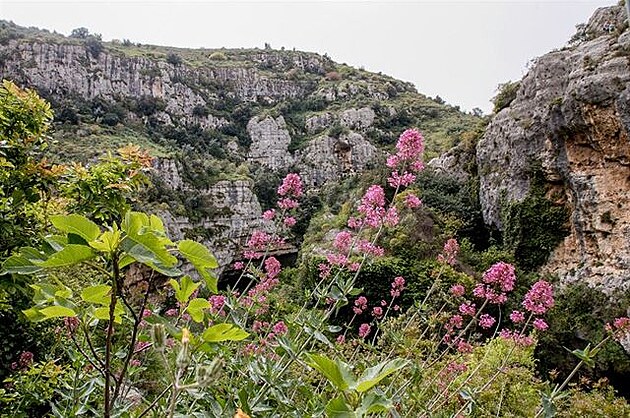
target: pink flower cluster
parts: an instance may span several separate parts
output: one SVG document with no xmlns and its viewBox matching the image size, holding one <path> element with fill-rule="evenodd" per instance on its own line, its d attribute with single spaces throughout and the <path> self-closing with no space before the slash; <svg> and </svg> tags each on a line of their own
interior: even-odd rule
<svg viewBox="0 0 630 418">
<path fill-rule="evenodd" d="M 465 293 L 465 288 L 463 285 L 459 284 L 455 284 L 450 288 L 450 292 L 453 296 L 460 297 L 464 295 Z"/>
<path fill-rule="evenodd" d="M 513 265 L 502 262 L 498 262 L 492 266 L 483 274 L 482 283 L 478 283 L 472 293 L 477 297 L 487 299 L 489 303 L 496 304 L 502 304 L 506 302 L 507 298 L 507 292 L 513 291 L 516 278 Z"/>
<path fill-rule="evenodd" d="M 207 300 L 211 303 L 210 312 L 213 314 L 217 314 L 222 313 L 224 316 L 223 308 L 225 305 L 226 301 L 226 297 L 223 295 L 213 295 Z"/>
<path fill-rule="evenodd" d="M 523 304 L 526 310 L 536 315 L 540 315 L 546 313 L 548 309 L 554 306 L 553 287 L 548 281 L 540 280 L 534 284 L 530 290 L 526 294 Z"/>
<path fill-rule="evenodd" d="M 279 196 L 289 196 L 298 198 L 303 195 L 303 185 L 299 174 L 293 173 L 289 173 L 283 180 L 277 191 Z"/>
<path fill-rule="evenodd" d="M 389 155 L 387 159 L 387 166 L 393 170 L 388 180 L 389 185 L 396 188 L 401 187 L 405 187 L 414 182 L 416 178 L 416 174 L 424 168 L 421 158 L 424 150 L 424 140 L 420 132 L 414 129 L 410 129 L 403 132 L 400 136 L 396 146 L 397 152 L 395 155 Z"/>
<path fill-rule="evenodd" d="M 362 198 L 359 206 L 356 210 L 363 215 L 363 224 L 377 229 L 382 223 L 386 215 L 385 202 L 385 196 L 383 188 L 378 185 L 371 185 Z"/>
<path fill-rule="evenodd" d="M 365 323 L 364 323 L 360 325 L 359 330 L 359 334 L 358 334 L 360 338 L 365 338 L 369 335 L 371 331 L 371 327 L 369 324 Z"/>
<path fill-rule="evenodd" d="M 401 293 L 405 288 L 405 280 L 403 277 L 399 276 L 394 279 L 394 280 L 391 285 L 391 288 L 390 293 L 393 299 L 394 298 L 399 297 Z"/>
<path fill-rule="evenodd" d="M 612 334 L 615 339 L 620 340 L 626 337 L 630 334 L 630 318 L 626 317 L 621 317 L 614 319 L 613 324 L 607 323 L 605 327 L 606 331 Z"/>
<path fill-rule="evenodd" d="M 520 333 L 512 331 L 508 329 L 504 329 L 500 331 L 499 336 L 504 339 L 513 341 L 518 345 L 525 347 L 531 346 L 535 340 L 529 336 L 525 335 L 521 335 Z"/>
<path fill-rule="evenodd" d="M 356 299 L 354 303 L 353 310 L 354 314 L 359 315 L 363 313 L 367 308 L 368 307 L 368 303 L 367 299 L 363 296 L 361 296 Z"/>
<path fill-rule="evenodd" d="M 442 254 L 439 254 L 437 258 L 438 262 L 451 265 L 455 264 L 457 254 L 459 253 L 459 245 L 456 239 L 452 238 L 447 240 L 444 246 Z"/>
<path fill-rule="evenodd" d="M 422 204 L 421 200 L 414 194 L 410 193 L 405 196 L 405 206 L 411 209 L 418 207 Z"/>
</svg>

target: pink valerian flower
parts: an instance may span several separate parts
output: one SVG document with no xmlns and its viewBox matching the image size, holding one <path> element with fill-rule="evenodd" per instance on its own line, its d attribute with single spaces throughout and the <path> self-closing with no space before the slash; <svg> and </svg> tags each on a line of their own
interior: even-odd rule
<svg viewBox="0 0 630 418">
<path fill-rule="evenodd" d="M 498 262 L 489 268 L 483 275 L 482 279 L 485 284 L 496 284 L 503 292 L 508 292 L 513 290 L 516 278 L 514 266 L 510 264 L 502 262 Z"/>
<path fill-rule="evenodd" d="M 387 211 L 383 220 L 384 224 L 389 227 L 393 227 L 397 225 L 399 222 L 399 216 L 396 208 L 394 207 L 390 207 Z"/>
<path fill-rule="evenodd" d="M 462 304 L 459 307 L 459 312 L 464 315 L 473 316 L 476 314 L 476 307 L 474 303 L 471 303 L 467 302 Z"/>
<path fill-rule="evenodd" d="M 400 306 L 398 305 L 394 305 L 392 309 L 397 312 L 398 311 L 400 310 Z"/>
<path fill-rule="evenodd" d="M 142 313 L 142 318 L 145 318 L 152 315 L 152 311 L 149 309 L 144 309 Z"/>
<path fill-rule="evenodd" d="M 211 313 L 216 314 L 223 311 L 222 310 L 226 302 L 226 297 L 223 295 L 213 295 L 207 300 L 209 301 L 211 305 L 210 309 Z"/>
<path fill-rule="evenodd" d="M 363 225 L 363 221 L 360 219 L 354 217 L 350 217 L 347 224 L 349 228 L 354 229 L 359 229 Z"/>
<path fill-rule="evenodd" d="M 320 263 L 318 266 L 319 274 L 320 278 L 324 279 L 330 276 L 332 268 L 330 264 L 324 263 Z"/>
<path fill-rule="evenodd" d="M 370 241 L 362 239 L 358 241 L 357 246 L 359 251 L 375 257 L 380 257 L 384 255 L 384 249 L 371 243 Z"/>
<path fill-rule="evenodd" d="M 391 187 L 396 188 L 401 187 L 405 187 L 413 183 L 416 179 L 415 175 L 406 171 L 404 171 L 401 176 L 397 171 L 393 171 L 388 179 L 388 183 Z"/>
<path fill-rule="evenodd" d="M 334 246 L 338 251 L 346 253 L 349 251 L 352 244 L 352 240 L 353 238 L 351 233 L 347 231 L 340 231 L 336 236 L 334 242 Z"/>
<path fill-rule="evenodd" d="M 345 337 L 344 335 L 340 335 L 336 338 L 336 342 L 339 344 L 344 344 L 345 342 Z"/>
<path fill-rule="evenodd" d="M 460 297 L 464 295 L 465 293 L 465 288 L 463 285 L 459 284 L 455 284 L 450 288 L 450 292 L 453 296 Z"/>
<path fill-rule="evenodd" d="M 375 228 L 380 226 L 386 214 L 385 205 L 385 195 L 381 186 L 375 185 L 371 185 L 362 198 L 360 204 L 357 209 L 363 216 L 363 223 L 368 226 Z"/>
<path fill-rule="evenodd" d="M 297 222 L 295 218 L 291 216 L 289 216 L 284 218 L 283 222 L 286 227 L 293 227 L 296 223 Z"/>
<path fill-rule="evenodd" d="M 273 332 L 277 335 L 283 335 L 287 333 L 288 332 L 288 328 L 284 322 L 282 321 L 278 321 L 272 328 Z"/>
<path fill-rule="evenodd" d="M 74 334 L 80 323 L 79 319 L 76 317 L 65 317 L 64 320 L 64 324 L 69 336 L 71 336 Z"/>
<path fill-rule="evenodd" d="M 452 330 L 453 328 L 457 328 L 459 329 L 463 327 L 463 317 L 458 314 L 451 317 L 447 325 L 447 329 Z"/>
<path fill-rule="evenodd" d="M 252 331 L 256 333 L 259 333 L 269 327 L 269 323 L 264 321 L 255 320 L 252 325 Z"/>
<path fill-rule="evenodd" d="M 388 304 L 387 303 L 385 300 L 381 300 L 380 303 L 381 306 L 384 307 Z"/>
<path fill-rule="evenodd" d="M 165 316 L 170 317 L 177 317 L 179 313 L 179 311 L 178 310 L 174 308 L 170 308 L 165 312 Z"/>
<path fill-rule="evenodd" d="M 495 318 L 487 314 L 482 314 L 479 319 L 479 324 L 482 328 L 487 329 L 491 328 L 494 324 L 496 322 Z"/>
<path fill-rule="evenodd" d="M 289 198 L 283 198 L 278 201 L 278 206 L 282 209 L 288 210 L 298 208 L 299 204 L 296 200 Z"/>
<path fill-rule="evenodd" d="M 269 279 L 273 279 L 277 277 L 281 270 L 281 266 L 280 262 L 274 257 L 273 256 L 269 257 L 265 260 L 264 265 L 268 280 Z"/>
<path fill-rule="evenodd" d="M 407 207 L 411 209 L 418 207 L 422 204 L 421 200 L 414 194 L 410 193 L 405 196 L 405 200 L 404 202 L 406 206 Z"/>
<path fill-rule="evenodd" d="M 513 290 L 516 277 L 514 271 L 514 266 L 510 264 L 502 262 L 498 262 L 492 266 L 483 274 L 482 283 L 477 284 L 473 291 L 474 295 L 481 298 L 485 298 L 489 303 L 496 304 L 504 304 L 507 300 L 507 293 Z"/>
<path fill-rule="evenodd" d="M 360 296 L 355 300 L 354 304 L 353 311 L 356 315 L 360 315 L 361 314 L 366 310 L 368 306 L 368 302 L 366 297 L 362 296 Z"/>
<path fill-rule="evenodd" d="M 299 174 L 293 173 L 289 173 L 283 180 L 277 191 L 279 196 L 292 196 L 298 198 L 303 195 L 303 186 L 302 181 Z"/>
<path fill-rule="evenodd" d="M 143 364 L 142 363 L 140 360 L 136 359 L 133 359 L 128 363 L 133 367 L 139 367 Z"/>
<path fill-rule="evenodd" d="M 337 266 L 344 266 L 348 263 L 348 259 L 347 256 L 340 254 L 328 254 L 327 256 L 327 260 L 330 265 Z"/>
<path fill-rule="evenodd" d="M 457 351 L 464 354 L 471 353 L 473 350 L 473 346 L 469 343 L 463 339 L 459 339 L 457 342 Z"/>
<path fill-rule="evenodd" d="M 534 284 L 530 290 L 528 291 L 522 304 L 526 310 L 534 314 L 539 315 L 543 314 L 550 308 L 554 306 L 553 288 L 551 284 L 544 280 L 540 280 Z"/>
<path fill-rule="evenodd" d="M 630 333 L 630 318 L 626 317 L 618 317 L 620 318 L 615 318 L 612 324 L 608 323 L 605 326 L 605 330 L 613 335 L 616 340 L 620 340 L 626 338 Z"/>
<path fill-rule="evenodd" d="M 372 308 L 372 314 L 375 318 L 380 319 L 383 315 L 383 309 L 379 306 Z"/>
<path fill-rule="evenodd" d="M 394 298 L 399 297 L 402 291 L 405 287 L 405 279 L 401 276 L 397 276 L 394 280 L 391 285 L 390 295 Z"/>
<path fill-rule="evenodd" d="M 238 261 L 233 264 L 233 268 L 236 270 L 242 270 L 245 266 L 243 262 L 239 261 Z"/>
<path fill-rule="evenodd" d="M 365 338 L 370 334 L 371 330 L 370 324 L 364 323 L 360 325 L 359 330 L 359 334 L 358 334 L 360 338 Z"/>
<path fill-rule="evenodd" d="M 270 221 L 274 218 L 276 213 L 274 209 L 270 209 L 263 212 L 262 217 L 265 220 Z"/>
<path fill-rule="evenodd" d="M 539 318 L 538 318 L 534 320 L 533 323 L 534 328 L 540 331 L 544 331 L 548 329 L 548 325 L 543 319 Z"/>
<path fill-rule="evenodd" d="M 28 351 L 24 351 L 22 352 L 21 352 L 19 357 L 18 362 L 19 367 L 24 369 L 25 368 L 29 367 L 33 362 L 34 358 L 34 354 L 32 352 Z"/>
<path fill-rule="evenodd" d="M 521 323 L 525 321 L 525 317 L 523 313 L 520 311 L 515 310 L 510 314 L 510 318 L 512 322 L 516 324 Z"/>
<path fill-rule="evenodd" d="M 261 250 L 265 249 L 268 244 L 272 242 L 272 237 L 268 234 L 263 231 L 254 231 L 249 239 L 247 243 L 247 247 L 254 250 Z"/>
<path fill-rule="evenodd" d="M 445 263 L 451 265 L 455 265 L 456 257 L 459 251 L 459 245 L 456 239 L 452 238 L 445 242 L 442 254 L 438 255 L 437 260 L 441 263 Z"/>
<path fill-rule="evenodd" d="M 361 264 L 358 262 L 352 262 L 354 263 L 350 263 L 347 268 L 348 268 L 349 271 L 354 272 L 358 271 L 360 268 Z"/>
<path fill-rule="evenodd" d="M 534 342 L 533 338 L 525 335 L 521 335 L 517 332 L 512 331 L 508 329 L 502 329 L 499 334 L 502 339 L 514 341 L 517 345 L 524 347 L 531 346 Z"/>
</svg>

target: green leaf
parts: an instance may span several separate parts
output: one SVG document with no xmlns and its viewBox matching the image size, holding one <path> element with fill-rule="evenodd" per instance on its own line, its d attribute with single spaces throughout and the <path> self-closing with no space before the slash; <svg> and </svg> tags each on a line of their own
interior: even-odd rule
<svg viewBox="0 0 630 418">
<path fill-rule="evenodd" d="M 329 418 L 356 418 L 357 416 L 348 404 L 344 400 L 343 396 L 340 396 L 331 400 L 330 400 L 326 406 L 326 413 Z"/>
<path fill-rule="evenodd" d="M 232 324 L 225 324 L 218 324 L 206 329 L 202 335 L 202 339 L 206 342 L 237 341 L 240 341 L 248 337 L 250 334 L 237 326 Z"/>
<path fill-rule="evenodd" d="M 200 285 L 200 283 L 194 283 L 190 276 L 186 275 L 181 279 L 179 283 L 175 279 L 170 279 L 169 282 L 175 291 L 175 296 L 177 301 L 184 305 L 188 302 L 189 299 L 195 291 Z"/>
<path fill-rule="evenodd" d="M 373 387 L 386 377 L 408 365 L 409 361 L 402 359 L 392 359 L 394 360 L 385 361 L 373 367 L 366 369 L 357 381 L 356 390 L 361 393 L 365 392 Z"/>
<path fill-rule="evenodd" d="M 392 402 L 381 394 L 377 394 L 370 392 L 364 397 L 360 406 L 356 413 L 361 416 L 366 414 L 370 414 L 387 412 L 393 408 Z"/>
<path fill-rule="evenodd" d="M 212 293 L 217 293 L 217 280 L 207 269 L 218 268 L 218 263 L 216 259 L 205 246 L 194 241 L 190 240 L 183 240 L 178 242 L 178 250 L 196 269 L 205 281 L 207 286 Z"/>
<path fill-rule="evenodd" d="M 194 298 L 196 299 L 191 300 L 186 310 L 194 321 L 199 323 L 203 321 L 204 317 L 204 310 L 210 308 L 211 304 L 208 300 L 199 298 Z"/>
<path fill-rule="evenodd" d="M 85 217 L 75 214 L 70 215 L 62 215 L 52 216 L 51 219 L 52 224 L 59 230 L 66 233 L 70 233 L 78 235 L 88 242 L 96 239 L 100 234 L 100 229 L 97 224 L 96 224 Z"/>
<path fill-rule="evenodd" d="M 105 306 L 109 306 L 111 299 L 110 294 L 111 286 L 102 284 L 88 287 L 83 290 L 81 294 L 82 300 L 86 302 Z"/>
<path fill-rule="evenodd" d="M 98 308 L 94 310 L 94 317 L 100 320 L 104 320 L 109 321 L 109 303 L 108 306 Z M 124 309 L 119 302 L 117 303 L 114 311 L 114 323 L 122 323 L 122 316 L 124 313 Z"/>
<path fill-rule="evenodd" d="M 43 269 L 39 266 L 35 265 L 32 261 L 21 255 L 15 255 L 6 259 L 2 265 L 2 271 L 0 272 L 0 276 L 6 274 L 33 274 Z"/>
<path fill-rule="evenodd" d="M 129 234 L 121 241 L 121 246 L 127 254 L 139 262 L 152 267 L 154 265 L 158 267 L 173 267 L 177 262 L 177 258 L 170 254 L 163 242 L 156 236 L 149 232 L 141 235 Z"/>
<path fill-rule="evenodd" d="M 47 319 L 44 315 L 40 313 L 39 309 L 35 308 L 30 308 L 22 311 L 29 321 L 36 322 L 41 321 Z"/>
<path fill-rule="evenodd" d="M 309 365 L 324 375 L 332 385 L 341 390 L 345 391 L 355 386 L 356 382 L 349 365 L 339 360 L 333 360 L 323 355 L 315 354 L 307 354 L 308 362 Z"/>
<path fill-rule="evenodd" d="M 95 255 L 91 248 L 83 245 L 69 244 L 60 251 L 52 255 L 45 261 L 36 263 L 36 265 L 46 268 L 55 268 L 75 265 L 94 257 Z"/>
<path fill-rule="evenodd" d="M 77 315 L 75 311 L 69 308 L 55 305 L 56 306 L 51 306 L 40 309 L 39 308 L 39 312 L 47 319 L 61 317 L 76 317 Z"/>
<path fill-rule="evenodd" d="M 90 246 L 98 251 L 111 253 L 116 250 L 120 242 L 121 234 L 120 230 L 116 229 L 111 229 L 104 232 L 99 236 L 97 240 L 90 241 L 89 244 Z"/>
</svg>

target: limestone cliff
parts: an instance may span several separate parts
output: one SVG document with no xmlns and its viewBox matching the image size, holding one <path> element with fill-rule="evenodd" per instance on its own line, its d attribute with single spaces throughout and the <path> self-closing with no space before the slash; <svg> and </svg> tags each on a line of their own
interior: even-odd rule
<svg viewBox="0 0 630 418">
<path fill-rule="evenodd" d="M 584 280 L 610 290 L 630 286 L 630 118 L 630 38 L 625 11 L 620 5 L 597 10 L 586 26 L 581 27 L 569 46 L 538 58 L 521 82 L 514 100 L 494 117 L 477 148 L 477 162 L 480 175 L 480 198 L 485 222 L 500 229 L 504 228 L 502 216 L 511 203 L 523 201 L 531 193 L 537 170 L 542 172 L 547 198 L 557 205 L 565 205 L 570 213 L 568 222 L 569 234 L 552 253 L 543 271 L 556 274 L 565 281 Z"/>
</svg>

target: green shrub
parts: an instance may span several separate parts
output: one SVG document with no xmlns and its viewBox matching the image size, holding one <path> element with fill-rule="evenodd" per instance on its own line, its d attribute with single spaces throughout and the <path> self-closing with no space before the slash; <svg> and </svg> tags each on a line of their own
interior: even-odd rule
<svg viewBox="0 0 630 418">
<path fill-rule="evenodd" d="M 508 107 L 515 98 L 520 87 L 520 81 L 514 82 L 509 81 L 503 84 L 499 84 L 498 89 L 498 94 L 492 99 L 494 106 L 493 112 L 496 113 Z"/>
</svg>

